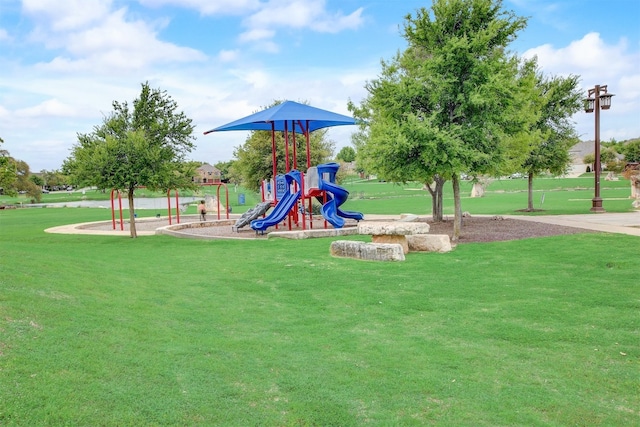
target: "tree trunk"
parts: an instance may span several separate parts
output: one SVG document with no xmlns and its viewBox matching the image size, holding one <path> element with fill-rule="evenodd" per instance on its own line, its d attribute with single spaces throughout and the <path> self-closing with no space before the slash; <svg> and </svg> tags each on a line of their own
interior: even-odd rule
<svg viewBox="0 0 640 427">
<path fill-rule="evenodd" d="M 527 211 L 532 212 L 534 211 L 533 200 L 533 180 L 534 174 L 531 172 L 529 172 L 528 177 L 528 204 Z"/>
<path fill-rule="evenodd" d="M 443 221 L 443 194 L 445 179 L 438 175 L 435 176 L 436 191 L 436 195 L 433 214 L 433 221 Z"/>
<path fill-rule="evenodd" d="M 459 175 L 453 174 L 452 184 L 453 188 L 454 200 L 454 217 L 453 232 L 452 241 L 457 241 L 460 236 L 461 232 L 462 224 L 462 213 L 461 206 Z"/>
<path fill-rule="evenodd" d="M 431 186 L 431 183 L 427 182 L 426 181 L 425 186 L 431 194 L 432 200 L 432 219 L 435 221 L 443 221 L 443 191 L 445 180 L 437 174 L 434 178 L 434 187 Z"/>
<path fill-rule="evenodd" d="M 131 238 L 137 238 L 137 234 L 135 220 L 134 197 L 134 193 L 133 189 L 129 189 L 128 196 L 129 207 L 130 225 L 130 234 Z"/>
</svg>

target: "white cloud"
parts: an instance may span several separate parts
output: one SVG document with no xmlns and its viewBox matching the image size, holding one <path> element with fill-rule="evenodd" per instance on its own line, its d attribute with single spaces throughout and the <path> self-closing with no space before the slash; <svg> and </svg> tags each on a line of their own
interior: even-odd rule
<svg viewBox="0 0 640 427">
<path fill-rule="evenodd" d="M 46 117 L 74 117 L 77 113 L 76 109 L 70 105 L 61 102 L 57 99 L 49 99 L 35 106 L 27 108 L 20 109 L 15 112 L 16 116 L 23 118 Z"/>
<path fill-rule="evenodd" d="M 618 89 L 621 94 L 625 94 L 626 97 L 630 99 L 640 99 L 640 73 L 632 75 L 624 76 L 620 78 L 619 83 L 620 87 Z"/>
<path fill-rule="evenodd" d="M 177 62 L 203 61 L 207 57 L 196 49 L 179 46 L 159 40 L 157 32 L 166 22 L 156 22 L 155 26 L 142 20 L 127 20 L 127 9 L 123 8 L 112 12 L 101 10 L 100 21 L 87 28 L 74 28 L 68 31 L 49 32 L 47 26 L 39 26 L 33 34 L 34 38 L 43 41 L 48 48 L 65 51 L 48 62 L 43 62 L 37 65 L 47 70 L 59 72 L 76 72 L 82 70 L 90 70 L 97 73 L 112 73 L 116 70 L 138 70 L 155 63 L 163 64 Z M 94 15 L 82 22 L 92 22 Z M 58 25 L 54 18 L 52 25 Z"/>
<path fill-rule="evenodd" d="M 539 64 L 544 70 L 563 75 L 574 74 L 582 75 L 584 79 L 597 77 L 604 79 L 614 78 L 635 68 L 637 69 L 638 53 L 629 53 L 627 40 L 623 39 L 616 45 L 608 45 L 603 41 L 598 33 L 593 32 L 585 35 L 582 39 L 572 42 L 566 47 L 556 48 L 549 44 L 543 45 L 526 51 L 523 55 L 526 59 L 537 55 Z"/>
<path fill-rule="evenodd" d="M 273 26 L 279 26 L 304 27 L 310 25 L 313 17 L 321 16 L 324 12 L 323 7 L 324 5 L 322 0 L 309 0 L 305 1 L 295 0 L 282 0 L 280 1 L 272 1 L 267 4 L 259 11 L 246 19 L 245 24 L 251 28 L 261 28 Z"/>
<path fill-rule="evenodd" d="M 312 23 L 311 28 L 319 32 L 336 33 L 348 29 L 356 29 L 362 26 L 364 22 L 364 20 L 362 16 L 363 8 L 360 8 L 349 15 L 345 16 L 339 13 L 337 13 L 324 19 L 319 20 Z"/>
<path fill-rule="evenodd" d="M 2 28 L 0 28 L 0 42 L 3 41 L 7 41 L 11 40 L 11 38 L 6 30 Z"/>
<path fill-rule="evenodd" d="M 240 52 L 237 50 L 223 50 L 219 52 L 218 57 L 219 60 L 224 63 L 231 62 L 235 61 L 239 56 Z"/>
<path fill-rule="evenodd" d="M 254 88 L 259 89 L 267 87 L 269 83 L 273 81 L 273 78 L 265 72 L 260 70 L 255 70 L 247 72 L 238 70 L 234 74 L 244 82 Z"/>
<path fill-rule="evenodd" d="M 530 58 L 537 55 L 540 67 L 545 74 L 565 76 L 571 74 L 580 76 L 583 89 L 586 98 L 588 88 L 592 88 L 597 84 L 608 86 L 608 90 L 616 95 L 613 100 L 611 109 L 602 113 L 602 121 L 601 140 L 613 138 L 622 140 L 638 136 L 636 132 L 638 119 L 637 111 L 640 111 L 640 51 L 635 45 L 632 50 L 625 38 L 620 39 L 617 44 L 610 45 L 603 41 L 598 33 L 592 32 L 566 46 L 557 48 L 549 44 L 543 45 L 526 51 L 522 56 Z M 593 138 L 594 115 L 579 112 L 574 117 L 579 135 L 586 139 Z"/>
<path fill-rule="evenodd" d="M 260 4 L 260 9 L 243 20 L 243 25 L 248 29 L 238 36 L 241 43 L 253 43 L 257 41 L 263 42 L 252 46 L 253 49 L 274 53 L 279 52 L 279 46 L 271 40 L 277 35 L 277 30 L 282 28 L 303 29 L 309 29 L 316 32 L 335 33 L 348 29 L 357 29 L 365 23 L 362 16 L 363 8 L 360 8 L 348 15 L 338 12 L 331 13 L 327 11 L 325 0 L 271 0 Z"/>
<path fill-rule="evenodd" d="M 356 29 L 363 24 L 362 7 L 346 16 L 339 12 L 331 14 L 327 12 L 325 0 L 272 0 L 263 4 L 261 10 L 245 19 L 244 23 L 251 31 L 275 27 L 308 28 L 320 32 L 336 33 L 347 29 Z"/>
<path fill-rule="evenodd" d="M 256 10 L 260 7 L 260 0 L 138 0 L 139 3 L 147 7 L 158 7 L 170 5 L 192 9 L 199 11 L 203 15 L 235 15 L 244 14 Z"/>
<path fill-rule="evenodd" d="M 1 105 L 0 106 L 0 120 L 4 119 L 9 117 L 10 113 L 8 109 L 7 109 Z"/>
<path fill-rule="evenodd" d="M 55 31 L 67 31 L 82 28 L 99 21 L 103 17 L 108 14 L 113 0 L 23 0 L 23 9 L 26 13 L 35 17 L 42 18 L 42 23 L 50 27 Z"/>
<path fill-rule="evenodd" d="M 275 36 L 275 31 L 261 28 L 256 28 L 249 31 L 245 32 L 240 35 L 240 41 L 244 43 L 256 41 L 266 39 L 270 39 Z"/>
</svg>

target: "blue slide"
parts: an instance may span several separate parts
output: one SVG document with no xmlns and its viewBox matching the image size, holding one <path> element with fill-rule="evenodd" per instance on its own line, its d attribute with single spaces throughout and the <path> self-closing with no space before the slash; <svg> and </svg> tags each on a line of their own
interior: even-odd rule
<svg viewBox="0 0 640 427">
<path fill-rule="evenodd" d="M 295 205 L 297 200 L 301 197 L 301 173 L 295 169 L 285 175 L 286 183 L 286 190 L 281 199 L 274 208 L 274 209 L 266 218 L 253 220 L 251 223 L 251 228 L 257 231 L 264 231 L 269 227 L 281 223 Z M 295 180 L 298 184 L 298 191 L 294 193 L 290 192 L 291 183 Z"/>
<path fill-rule="evenodd" d="M 326 163 L 318 166 L 319 182 L 319 189 L 327 192 L 328 199 L 326 203 L 322 206 L 321 211 L 324 218 L 336 228 L 342 228 L 345 222 L 344 218 L 353 219 L 358 221 L 363 219 L 364 215 L 359 212 L 341 210 L 340 207 L 347 199 L 349 194 L 347 190 L 334 183 L 339 164 L 335 163 Z M 325 173 L 329 175 L 329 181 L 322 178 Z"/>
</svg>

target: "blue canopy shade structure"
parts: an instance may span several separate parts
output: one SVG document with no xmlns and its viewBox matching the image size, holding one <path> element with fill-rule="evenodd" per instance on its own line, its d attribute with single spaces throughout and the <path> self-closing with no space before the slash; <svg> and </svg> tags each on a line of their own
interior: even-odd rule
<svg viewBox="0 0 640 427">
<path fill-rule="evenodd" d="M 292 101 L 286 101 L 277 105 L 205 132 L 205 135 L 213 132 L 239 130 L 252 131 L 258 130 L 271 131 L 284 131 L 295 132 L 303 134 L 327 127 L 357 124 L 354 118 Z"/>
<path fill-rule="evenodd" d="M 277 105 L 205 132 L 205 135 L 215 132 L 228 131 L 272 131 L 272 145 L 273 177 L 277 175 L 275 131 L 285 132 L 285 150 L 286 172 L 289 172 L 289 133 L 293 133 L 293 160 L 293 169 L 297 168 L 296 161 L 297 157 L 295 153 L 296 148 L 295 139 L 295 133 L 303 134 L 306 139 L 306 148 L 307 168 L 311 167 L 310 160 L 310 148 L 309 133 L 319 129 L 336 126 L 353 125 L 357 123 L 354 118 L 292 101 L 285 101 Z"/>
</svg>

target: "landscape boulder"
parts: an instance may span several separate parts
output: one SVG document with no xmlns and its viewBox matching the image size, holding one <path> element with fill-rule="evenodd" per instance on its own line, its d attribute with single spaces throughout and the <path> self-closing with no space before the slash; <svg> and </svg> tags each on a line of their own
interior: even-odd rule
<svg viewBox="0 0 640 427">
<path fill-rule="evenodd" d="M 429 233 L 429 223 L 419 222 L 391 221 L 387 222 L 375 221 L 363 221 L 358 224 L 358 234 L 367 235 L 372 235 L 372 239 L 373 243 L 386 244 L 397 244 L 401 245 L 405 254 L 409 252 L 409 247 L 407 241 L 406 236 L 416 234 L 424 234 Z"/>
<path fill-rule="evenodd" d="M 402 246 L 398 244 L 383 244 L 354 241 L 339 240 L 331 243 L 330 252 L 332 256 L 341 257 L 345 257 L 363 260 L 382 261 L 405 261 L 405 256 Z"/>
<path fill-rule="evenodd" d="M 441 252 L 439 253 L 449 252 L 453 249 L 448 235 L 430 234 L 416 234 L 406 236 L 406 238 L 410 252 Z"/>
</svg>

